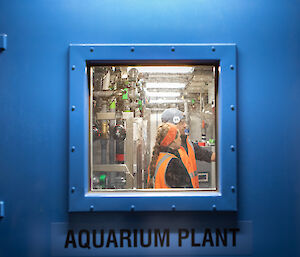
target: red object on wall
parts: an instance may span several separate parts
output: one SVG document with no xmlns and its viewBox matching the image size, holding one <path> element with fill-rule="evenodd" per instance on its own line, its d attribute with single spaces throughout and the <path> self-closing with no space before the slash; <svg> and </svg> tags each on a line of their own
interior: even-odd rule
<svg viewBox="0 0 300 257">
<path fill-rule="evenodd" d="M 116 154 L 116 161 L 121 161 L 119 162 L 124 161 L 124 154 Z"/>
</svg>

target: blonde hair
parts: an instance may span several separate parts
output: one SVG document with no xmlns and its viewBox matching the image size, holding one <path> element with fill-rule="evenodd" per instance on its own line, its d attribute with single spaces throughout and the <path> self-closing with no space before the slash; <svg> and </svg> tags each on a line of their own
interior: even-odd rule
<svg viewBox="0 0 300 257">
<path fill-rule="evenodd" d="M 163 123 L 158 127 L 157 132 L 155 144 L 153 148 L 152 159 L 151 159 L 149 167 L 150 179 L 148 186 L 149 188 L 153 188 L 154 186 L 153 179 L 155 171 L 156 165 L 158 158 L 159 155 L 161 151 L 161 147 L 160 145 L 161 143 L 168 133 L 170 126 L 174 126 L 173 124 L 167 123 Z"/>
</svg>

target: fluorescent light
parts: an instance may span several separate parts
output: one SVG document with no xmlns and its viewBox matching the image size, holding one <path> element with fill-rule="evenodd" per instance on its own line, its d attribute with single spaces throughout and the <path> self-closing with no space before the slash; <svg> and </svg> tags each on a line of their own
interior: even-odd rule
<svg viewBox="0 0 300 257">
<path fill-rule="evenodd" d="M 152 97 L 178 97 L 180 96 L 180 92 L 149 92 L 148 90 L 147 95 L 147 96 Z"/>
<path fill-rule="evenodd" d="M 183 100 L 177 100 L 167 99 L 163 99 L 153 100 L 153 99 L 148 102 L 151 104 L 161 104 L 176 103 L 182 103 L 185 101 Z"/>
<path fill-rule="evenodd" d="M 140 73 L 189 73 L 193 72 L 194 68 L 193 67 L 183 66 L 131 66 L 127 68 L 127 72 L 128 71 L 132 68 L 136 68 Z"/>
<path fill-rule="evenodd" d="M 164 88 L 162 89 L 169 88 L 185 88 L 186 84 L 184 83 L 146 83 L 146 88 Z"/>
</svg>

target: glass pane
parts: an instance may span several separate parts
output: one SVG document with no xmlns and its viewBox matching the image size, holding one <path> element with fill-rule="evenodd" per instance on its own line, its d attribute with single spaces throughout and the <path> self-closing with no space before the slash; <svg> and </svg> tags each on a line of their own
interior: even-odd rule
<svg viewBox="0 0 300 257">
<path fill-rule="evenodd" d="M 216 127 L 216 78 L 218 67 L 211 65 L 183 66 L 151 66 L 122 65 L 118 66 L 89 66 L 90 117 L 90 132 L 89 136 L 90 148 L 90 191 L 117 190 L 216 190 L 217 175 L 215 161 Z"/>
</svg>

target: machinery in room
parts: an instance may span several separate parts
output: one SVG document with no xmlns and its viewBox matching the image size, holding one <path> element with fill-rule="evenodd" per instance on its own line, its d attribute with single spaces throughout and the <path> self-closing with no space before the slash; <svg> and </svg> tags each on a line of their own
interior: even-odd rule
<svg viewBox="0 0 300 257">
<path fill-rule="evenodd" d="M 185 113 L 187 126 L 186 132 L 192 141 L 197 142 L 202 146 L 215 152 L 216 133 L 215 129 L 216 85 L 216 67 L 200 65 L 196 66 L 152 66 L 124 65 L 104 66 L 89 66 L 89 107 L 90 117 L 89 121 L 90 163 L 90 190 L 94 192 L 106 190 L 147 190 L 147 184 L 148 168 L 156 135 L 156 129 L 161 123 L 161 113 L 168 108 L 177 108 Z M 200 190 L 216 190 L 216 170 L 215 163 L 207 163 L 197 160 L 197 168 Z"/>
</svg>

